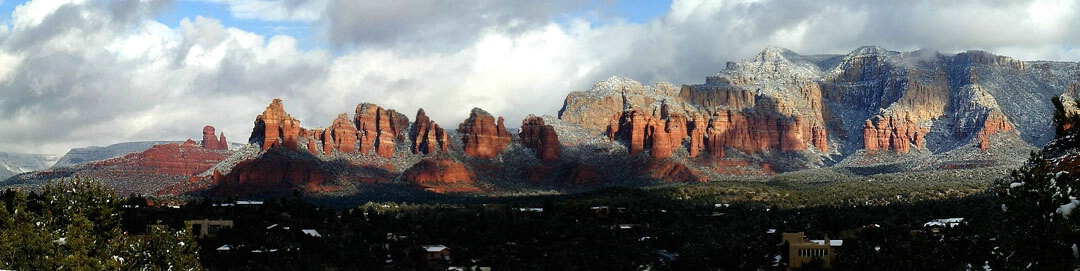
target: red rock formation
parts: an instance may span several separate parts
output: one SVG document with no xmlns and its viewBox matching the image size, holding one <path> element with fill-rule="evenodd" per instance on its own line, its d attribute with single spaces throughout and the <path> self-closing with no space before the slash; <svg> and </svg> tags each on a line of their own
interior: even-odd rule
<svg viewBox="0 0 1080 271">
<path fill-rule="evenodd" d="M 561 154 L 561 145 L 559 141 L 558 136 L 553 126 L 545 124 L 543 119 L 534 115 L 530 115 L 522 121 L 521 129 L 519 135 L 522 145 L 535 150 L 538 158 L 546 162 L 559 161 Z"/>
<path fill-rule="evenodd" d="M 244 195 L 272 195 L 276 196 L 287 195 L 297 189 L 305 189 L 309 190 L 316 189 L 327 181 L 331 175 L 321 169 L 316 161 L 305 159 L 297 159 L 280 151 L 269 151 L 256 159 L 241 162 L 234 166 L 230 172 L 222 177 L 217 177 L 218 183 L 210 193 L 221 196 Z"/>
<path fill-rule="evenodd" d="M 688 167 L 685 164 L 673 162 L 669 160 L 654 160 L 646 166 L 649 175 L 653 178 L 669 182 L 689 183 L 690 182 L 707 182 L 708 178 L 703 176 L 701 172 Z"/>
<path fill-rule="evenodd" d="M 865 149 L 870 151 L 883 150 L 891 150 L 901 153 L 909 153 L 913 144 L 917 150 L 921 150 L 925 141 L 924 137 L 929 131 L 929 127 L 921 127 L 909 121 L 898 119 L 890 116 L 888 117 L 876 117 L 870 120 L 867 120 L 864 126 L 864 141 Z"/>
<path fill-rule="evenodd" d="M 331 154 L 331 150 L 336 150 L 343 153 L 352 153 L 356 152 L 357 130 L 352 120 L 351 121 L 346 113 L 343 113 L 338 115 L 338 116 L 330 127 L 323 131 L 323 136 L 324 152 L 327 154 Z"/>
<path fill-rule="evenodd" d="M 284 111 L 281 99 L 276 98 L 255 121 L 255 127 L 249 140 L 249 142 L 260 144 L 264 150 L 277 146 L 283 146 L 290 150 L 298 150 L 298 139 L 301 129 L 300 121 L 292 117 Z"/>
<path fill-rule="evenodd" d="M 650 154 L 653 159 L 663 159 L 672 157 L 673 147 L 671 143 L 671 134 L 664 129 L 665 125 L 660 124 L 661 121 L 654 118 L 649 120 L 646 126 L 647 143 L 650 143 L 651 150 Z"/>
<path fill-rule="evenodd" d="M 695 115 L 692 121 L 687 123 L 690 139 L 690 143 L 688 147 L 689 157 L 698 157 L 705 148 L 705 136 L 707 132 L 708 124 L 701 115 Z"/>
<path fill-rule="evenodd" d="M 982 130 L 978 133 L 979 145 L 980 149 L 985 150 L 989 149 L 990 145 L 990 136 L 994 135 L 998 133 L 1014 131 L 1014 127 L 1003 114 L 993 114 L 986 119 Z"/>
<path fill-rule="evenodd" d="M 474 108 L 471 112 L 469 118 L 459 125 L 458 131 L 462 134 L 465 153 L 471 156 L 488 159 L 496 157 L 507 148 L 512 139 L 512 136 L 504 125 L 504 121 L 502 117 L 498 118 L 497 123 L 491 114 L 479 108 Z"/>
<path fill-rule="evenodd" d="M 447 153 L 450 142 L 447 132 L 428 117 L 422 108 L 418 110 L 415 122 L 410 129 L 409 136 L 413 143 L 412 150 L 413 154 L 429 154 L 441 152 Z"/>
<path fill-rule="evenodd" d="M 565 185 L 574 185 L 578 186 L 583 185 L 596 185 L 608 182 L 609 181 L 593 167 L 585 164 L 575 162 L 575 163 L 570 164 L 564 174 L 557 179 L 557 183 Z"/>
<path fill-rule="evenodd" d="M 781 115 L 764 113 L 747 113 L 728 110 L 721 112 L 715 113 L 710 121 L 707 131 L 706 149 L 715 157 L 724 157 L 724 148 L 733 148 L 746 153 L 757 153 L 770 149 L 782 151 L 803 151 L 808 149 L 808 142 L 816 142 L 816 147 L 823 151 L 828 149 L 824 127 L 807 127 L 799 117 L 789 118 Z"/>
<path fill-rule="evenodd" d="M 404 180 L 413 183 L 425 185 L 452 184 L 459 183 L 475 183 L 475 175 L 463 164 L 455 160 L 446 158 L 435 159 L 431 158 L 425 158 L 405 171 L 403 175 Z"/>
<path fill-rule="evenodd" d="M 404 134 L 408 127 L 409 119 L 403 115 L 393 110 L 387 110 L 382 108 L 377 105 L 368 103 L 362 103 L 356 106 L 356 113 L 354 120 L 357 130 L 357 136 L 359 139 L 359 150 L 361 154 L 367 154 L 373 151 L 380 156 L 388 158 L 392 157 L 396 146 L 396 142 L 404 140 Z"/>
<path fill-rule="evenodd" d="M 216 132 L 213 126 L 208 125 L 203 128 L 203 134 L 202 147 L 207 149 L 216 150 L 222 150 L 227 149 L 227 143 L 223 144 L 216 136 Z M 224 136 L 222 132 L 222 140 L 223 142 Z"/>
<path fill-rule="evenodd" d="M 432 159 L 434 158 L 425 158 L 405 171 L 402 176 L 405 181 L 419 185 L 430 191 L 441 193 L 452 192 L 477 192 L 481 190 L 474 186 L 476 177 L 465 165 L 455 160 L 446 158 Z"/>
<path fill-rule="evenodd" d="M 228 157 L 231 153 L 227 151 L 215 150 L 204 148 L 194 141 L 189 139 L 182 144 L 166 144 L 156 145 L 145 151 L 103 161 L 87 164 L 85 170 L 80 170 L 79 175 L 110 182 L 118 193 L 127 194 L 131 193 L 144 194 L 152 193 L 164 187 L 186 181 L 194 175 L 204 172 Z"/>
<path fill-rule="evenodd" d="M 220 137 L 218 141 L 218 145 L 221 151 L 222 150 L 228 150 L 229 148 L 229 144 L 223 132 L 221 132 L 220 135 Z"/>
</svg>

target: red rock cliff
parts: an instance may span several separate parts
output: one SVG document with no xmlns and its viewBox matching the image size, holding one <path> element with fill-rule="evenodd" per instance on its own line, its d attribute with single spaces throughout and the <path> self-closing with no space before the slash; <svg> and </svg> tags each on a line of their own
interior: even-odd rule
<svg viewBox="0 0 1080 271">
<path fill-rule="evenodd" d="M 373 151 L 380 156 L 388 158 L 392 157 L 396 146 L 396 143 L 405 139 L 405 133 L 408 127 L 409 122 L 408 118 L 394 110 L 390 110 L 384 109 L 377 105 L 368 103 L 362 103 L 356 106 L 356 114 L 354 118 L 359 141 L 359 151 L 363 154 L 367 154 Z"/>
<path fill-rule="evenodd" d="M 543 119 L 534 115 L 530 115 L 522 121 L 521 129 L 519 135 L 521 142 L 524 146 L 535 150 L 538 158 L 546 162 L 559 161 L 561 154 L 561 145 L 557 135 L 553 126 L 545 124 Z"/>
<path fill-rule="evenodd" d="M 249 140 L 249 142 L 260 144 L 264 150 L 278 146 L 283 146 L 290 150 L 298 150 L 298 139 L 302 130 L 300 121 L 292 117 L 284 111 L 283 105 L 281 99 L 276 98 L 255 121 L 255 127 Z"/>
<path fill-rule="evenodd" d="M 447 132 L 428 117 L 422 108 L 418 110 L 415 122 L 413 123 L 409 133 L 409 138 L 413 141 L 412 152 L 415 154 L 420 154 L 447 153 L 450 142 Z"/>
<path fill-rule="evenodd" d="M 498 118 L 497 122 L 491 114 L 479 108 L 474 108 L 471 112 L 469 118 L 459 125 L 458 131 L 462 134 L 465 153 L 471 156 L 488 159 L 496 157 L 507 148 L 512 139 L 512 136 L 504 125 L 502 116 Z"/>
</svg>

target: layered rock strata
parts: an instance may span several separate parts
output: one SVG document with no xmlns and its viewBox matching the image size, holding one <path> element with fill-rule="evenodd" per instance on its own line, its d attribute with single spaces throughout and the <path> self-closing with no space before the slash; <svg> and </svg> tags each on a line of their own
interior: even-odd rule
<svg viewBox="0 0 1080 271">
<path fill-rule="evenodd" d="M 536 151 L 537 158 L 545 162 L 550 162 L 559 161 L 561 157 L 561 145 L 559 141 L 558 136 L 553 126 L 545 124 L 543 118 L 534 115 L 530 115 L 522 121 L 521 129 L 519 133 L 519 137 L 523 145 Z"/>
<path fill-rule="evenodd" d="M 504 120 L 501 116 L 496 120 L 491 114 L 479 108 L 474 108 L 471 112 L 469 118 L 459 125 L 458 132 L 462 134 L 464 150 L 466 154 L 474 157 L 488 159 L 496 157 L 508 147 L 512 140 L 512 136 L 506 128 L 504 124 Z"/>
</svg>

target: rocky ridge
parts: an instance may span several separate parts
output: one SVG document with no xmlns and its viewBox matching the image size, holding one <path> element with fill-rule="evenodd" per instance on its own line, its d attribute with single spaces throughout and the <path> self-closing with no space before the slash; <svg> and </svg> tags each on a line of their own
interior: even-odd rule
<svg viewBox="0 0 1080 271">
<path fill-rule="evenodd" d="M 1010 166 L 1021 162 L 1018 157 L 1049 139 L 1051 112 L 1050 97 L 1059 97 L 1065 103 L 1075 103 L 1080 87 L 1080 65 L 1075 63 L 1023 61 L 979 51 L 945 54 L 929 50 L 896 52 L 877 47 L 863 47 L 844 55 L 803 55 L 781 48 L 767 48 L 751 60 L 731 63 L 701 84 L 683 85 L 660 83 L 650 86 L 627 78 L 611 77 L 595 84 L 591 89 L 569 93 L 558 116 L 526 116 L 517 132 L 512 134 L 502 118 L 475 107 L 454 131 L 443 129 L 421 108 L 413 121 L 394 110 L 369 103 L 358 103 L 351 119 L 348 113 L 339 114 L 328 127 L 306 128 L 286 112 L 282 101 L 276 98 L 255 121 L 248 145 L 165 193 L 185 193 L 282 195 L 297 192 L 319 195 L 349 195 L 381 187 L 404 186 L 437 193 L 513 193 L 543 190 L 575 190 L 607 185 L 645 185 L 660 182 L 698 182 L 723 179 L 732 175 L 764 175 L 826 167 L 845 167 L 855 171 L 892 172 Z M 214 131 L 204 130 L 203 146 L 214 146 Z"/>
</svg>

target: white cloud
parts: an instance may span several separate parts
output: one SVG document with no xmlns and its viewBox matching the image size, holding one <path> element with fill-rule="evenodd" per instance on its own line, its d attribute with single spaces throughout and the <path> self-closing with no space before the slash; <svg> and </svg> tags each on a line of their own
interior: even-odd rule
<svg viewBox="0 0 1080 271">
<path fill-rule="evenodd" d="M 225 4 L 233 16 L 240 19 L 250 19 L 268 21 L 293 21 L 310 22 L 318 20 L 322 15 L 326 8 L 329 0 L 187 0 L 190 1 L 198 1 Z"/>
</svg>

